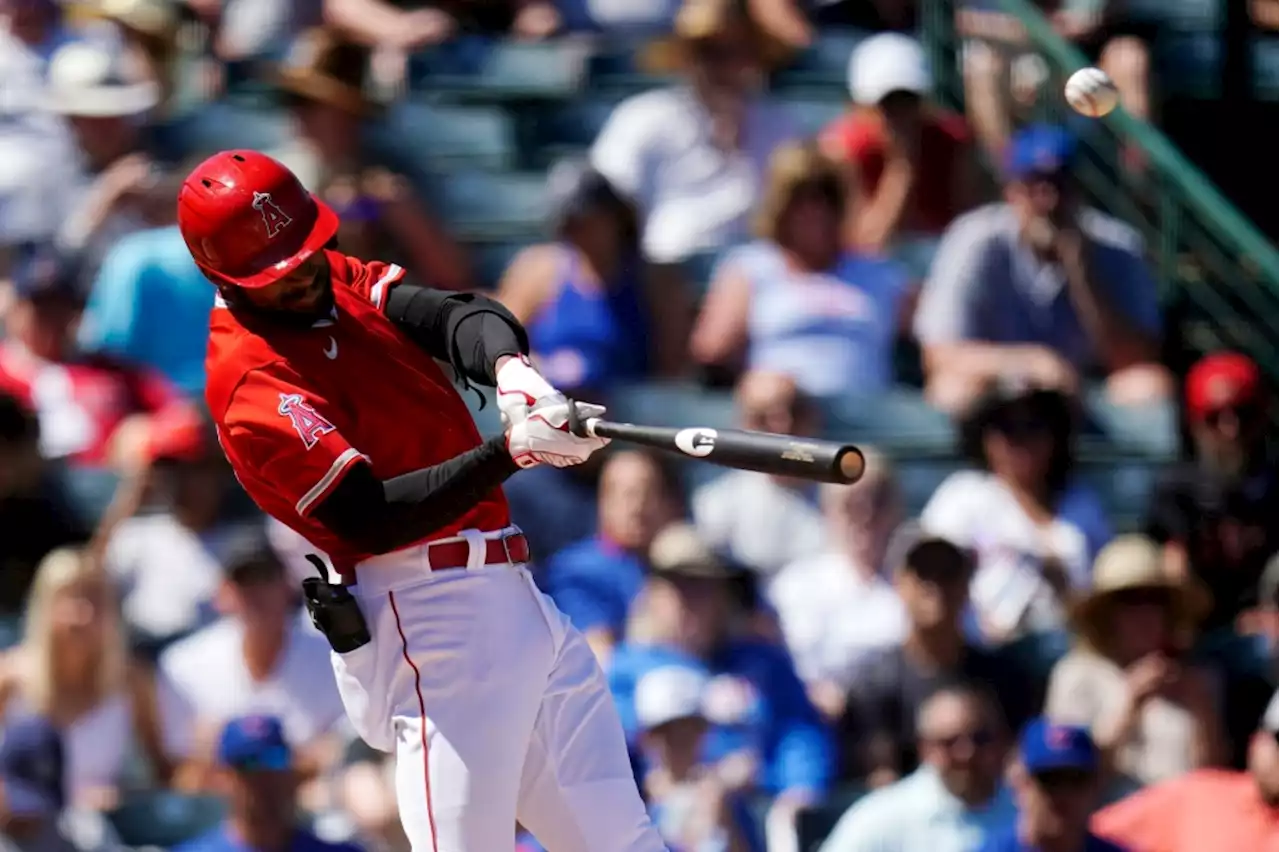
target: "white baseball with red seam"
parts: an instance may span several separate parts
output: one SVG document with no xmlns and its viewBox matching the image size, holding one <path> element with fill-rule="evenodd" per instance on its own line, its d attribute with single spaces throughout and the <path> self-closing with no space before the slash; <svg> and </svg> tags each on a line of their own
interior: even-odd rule
<svg viewBox="0 0 1280 852">
<path fill-rule="evenodd" d="M 1107 115 L 1119 104 L 1119 93 L 1112 79 L 1101 69 L 1094 67 L 1087 67 L 1078 70 L 1069 78 L 1065 86 L 1065 96 L 1068 103 L 1075 111 L 1088 117 L 1097 118 Z"/>
</svg>

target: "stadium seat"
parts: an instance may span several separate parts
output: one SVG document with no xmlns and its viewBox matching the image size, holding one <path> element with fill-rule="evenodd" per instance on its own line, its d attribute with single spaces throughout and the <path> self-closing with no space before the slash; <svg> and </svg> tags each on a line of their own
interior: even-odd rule
<svg viewBox="0 0 1280 852">
<path fill-rule="evenodd" d="M 521 129 L 520 138 L 541 154 L 538 158 L 542 164 L 548 164 L 562 156 L 585 149 L 591 145 L 620 100 L 620 96 L 597 95 L 556 104 L 537 105 L 528 109 L 517 109 L 517 120 Z"/>
<path fill-rule="evenodd" d="M 441 181 L 432 201 L 444 220 L 448 222 L 453 233 L 463 238 L 495 238 L 513 235 L 525 235 L 540 228 L 545 218 L 545 176 L 539 173 L 493 173 L 480 170 L 463 170 L 449 174 Z"/>
<path fill-rule="evenodd" d="M 873 398 L 848 398 L 830 401 L 826 411 L 826 430 L 831 438 L 850 438 L 878 445 L 890 453 L 908 450 L 914 453 L 949 455 L 956 449 L 952 422 L 947 415 L 930 406 L 918 390 L 907 388 L 894 388 L 884 395 L 878 395 Z"/>
<path fill-rule="evenodd" d="M 80 522 L 90 529 L 95 527 L 114 495 L 119 482 L 118 476 L 112 470 L 57 465 L 55 469 L 57 478 L 63 486 L 72 510 Z"/>
<path fill-rule="evenodd" d="M 534 44 L 494 40 L 479 36 L 468 36 L 412 56 L 409 65 L 409 90 L 464 98 L 493 99 L 518 98 L 568 98 L 577 91 L 584 75 L 588 50 L 586 45 L 562 41 Z"/>
<path fill-rule="evenodd" d="M 791 63 L 777 73 L 774 78 L 778 83 L 818 84 L 845 87 L 847 83 L 847 74 L 849 58 L 857 44 L 868 36 L 864 31 L 853 29 L 830 29 L 819 34 L 810 48 L 794 57 Z"/>
<path fill-rule="evenodd" d="M 515 145 L 514 121 L 509 113 L 496 106 L 433 104 L 402 102 L 390 109 L 374 133 L 406 142 L 424 169 L 441 168 L 462 163 L 488 169 L 504 169 L 514 165 Z"/>
<path fill-rule="evenodd" d="M 226 806 L 224 799 L 212 796 L 193 796 L 162 791 L 134 796 L 107 814 L 107 819 L 125 846 L 132 847 L 153 846 L 167 848 L 197 837 L 215 828 L 225 816 Z"/>
<path fill-rule="evenodd" d="M 537 232 L 532 232 L 523 239 L 492 242 L 473 242 L 467 246 L 477 278 L 482 287 L 495 288 L 509 263 L 520 250 L 527 246 L 541 241 L 542 235 Z"/>
</svg>

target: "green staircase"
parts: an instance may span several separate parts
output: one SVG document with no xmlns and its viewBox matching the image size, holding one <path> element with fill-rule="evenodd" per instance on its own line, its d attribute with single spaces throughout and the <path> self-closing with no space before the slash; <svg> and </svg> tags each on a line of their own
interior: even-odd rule
<svg viewBox="0 0 1280 852">
<path fill-rule="evenodd" d="M 1274 382 L 1277 375 L 1277 296 L 1280 273 L 1276 249 L 1157 129 L 1119 109 L 1098 122 L 1074 116 L 1060 94 L 1067 76 L 1090 63 L 1080 51 L 1056 35 L 1045 18 L 1026 0 L 999 0 L 1005 12 L 1017 18 L 1027 30 L 1027 49 L 1039 54 L 1050 71 L 1030 118 L 1068 124 L 1080 133 L 1084 151 L 1078 176 L 1091 203 L 1129 222 L 1141 231 L 1160 284 L 1170 333 L 1168 356 L 1174 367 L 1183 367 L 1204 352 L 1225 348 L 1241 350 L 1258 361 Z M 925 4 L 924 37 L 937 70 L 938 97 L 945 105 L 958 106 L 963 102 L 963 84 L 959 60 L 961 49 L 950 4 Z M 1128 171 L 1119 164 L 1123 145 L 1139 151 L 1147 166 L 1140 171 Z"/>
</svg>

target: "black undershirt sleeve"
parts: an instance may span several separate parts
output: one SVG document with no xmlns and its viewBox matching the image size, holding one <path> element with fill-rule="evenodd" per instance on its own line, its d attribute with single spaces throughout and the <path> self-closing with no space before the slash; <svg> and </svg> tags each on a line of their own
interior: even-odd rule
<svg viewBox="0 0 1280 852">
<path fill-rule="evenodd" d="M 380 481 L 367 463 L 354 465 L 314 511 L 315 518 L 335 533 L 367 553 L 385 553 L 418 541 L 463 515 L 519 469 L 510 456 L 502 434 L 442 463 Z M 402 331 L 435 358 L 449 363 L 465 386 L 470 382 L 487 386 L 495 385 L 494 366 L 499 357 L 528 353 L 528 337 L 521 325 L 501 304 L 481 294 L 450 292 L 403 284 L 391 290 L 384 312 Z"/>
</svg>

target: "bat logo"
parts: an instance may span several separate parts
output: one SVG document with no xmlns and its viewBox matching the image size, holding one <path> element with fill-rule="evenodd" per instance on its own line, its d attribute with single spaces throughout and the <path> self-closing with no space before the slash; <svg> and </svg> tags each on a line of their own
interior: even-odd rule
<svg viewBox="0 0 1280 852">
<path fill-rule="evenodd" d="M 717 436 L 716 430 L 708 428 L 692 428 L 682 430 L 676 434 L 674 440 L 675 446 L 683 453 L 694 458 L 702 458 L 710 455 L 714 449 Z"/>
</svg>

